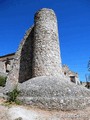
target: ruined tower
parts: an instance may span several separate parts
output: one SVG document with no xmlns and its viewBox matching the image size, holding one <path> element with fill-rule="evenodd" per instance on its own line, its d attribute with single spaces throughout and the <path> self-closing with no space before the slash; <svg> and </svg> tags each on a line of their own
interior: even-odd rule
<svg viewBox="0 0 90 120">
<path fill-rule="evenodd" d="M 57 23 L 57 19 L 55 14 L 53 10 L 45 8 L 44 8 L 40 10 L 35 14 L 34 20 L 34 24 L 26 33 L 15 55 L 15 57 L 12 69 L 9 74 L 7 78 L 7 81 L 6 86 L 12 86 L 13 89 L 13 85 L 17 84 L 18 82 L 22 82 L 21 83 L 34 77 L 43 76 L 63 76 L 62 69 L 60 52 L 59 43 L 58 30 Z"/>
<path fill-rule="evenodd" d="M 33 77 L 40 76 L 54 76 L 54 75 L 56 76 L 61 74 L 61 61 L 59 45 L 58 29 L 57 26 L 57 19 L 55 14 L 53 10 L 44 8 L 42 9 L 35 14 L 34 21 L 34 43 L 33 47 L 34 45 L 33 54 L 32 75 Z"/>
<path fill-rule="evenodd" d="M 53 10 L 44 8 L 39 11 L 35 14 L 34 22 L 34 26 L 31 27 L 26 33 L 15 55 L 14 63 L 13 64 L 12 69 L 9 73 L 7 79 L 6 85 L 4 91 L 5 89 L 5 93 L 12 91 L 14 88 L 20 91 L 18 99 L 23 103 L 26 105 L 34 106 L 38 107 L 42 109 L 55 110 L 73 110 L 82 109 L 89 105 L 90 105 L 90 91 L 83 87 L 71 83 L 69 77 L 67 76 L 67 72 L 70 76 L 71 72 L 69 73 L 68 73 L 65 68 L 65 77 L 63 74 L 62 69 L 60 52 L 59 43 L 58 33 L 57 22 L 56 16 Z"/>
</svg>

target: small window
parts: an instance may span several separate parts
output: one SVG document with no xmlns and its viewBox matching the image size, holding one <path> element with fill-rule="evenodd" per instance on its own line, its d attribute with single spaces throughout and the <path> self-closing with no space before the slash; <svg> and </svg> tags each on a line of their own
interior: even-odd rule
<svg viewBox="0 0 90 120">
<path fill-rule="evenodd" d="M 64 75 L 66 75 L 66 72 L 64 72 Z"/>
<path fill-rule="evenodd" d="M 5 69 L 8 74 L 9 71 L 8 66 L 10 66 L 10 60 L 7 58 L 5 62 Z"/>
<path fill-rule="evenodd" d="M 70 76 L 70 78 L 71 82 L 76 83 L 75 78 L 75 76 Z"/>
</svg>

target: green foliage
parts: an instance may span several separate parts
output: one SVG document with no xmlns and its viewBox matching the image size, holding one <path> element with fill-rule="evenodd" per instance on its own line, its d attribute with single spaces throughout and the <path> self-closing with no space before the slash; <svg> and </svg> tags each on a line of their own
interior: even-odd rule
<svg viewBox="0 0 90 120">
<path fill-rule="evenodd" d="M 20 117 L 18 118 L 14 119 L 16 120 L 24 120 Z"/>
<path fill-rule="evenodd" d="M 15 104 L 20 105 L 23 103 L 21 101 L 16 99 L 15 102 Z"/>
<path fill-rule="evenodd" d="M 89 89 L 90 89 L 90 82 L 87 82 L 85 86 L 86 87 Z"/>
<path fill-rule="evenodd" d="M 17 97 L 19 95 L 19 91 L 17 90 L 17 86 L 13 91 L 8 93 L 7 96 L 8 94 L 8 102 L 16 102 L 14 103 L 19 104 L 19 100 L 18 102 Z"/>
<path fill-rule="evenodd" d="M 7 77 L 1 76 L 0 77 L 0 86 L 4 87 L 5 86 Z"/>
<path fill-rule="evenodd" d="M 89 73 L 90 71 L 90 59 L 88 62 L 88 66 L 87 66 Z"/>
</svg>

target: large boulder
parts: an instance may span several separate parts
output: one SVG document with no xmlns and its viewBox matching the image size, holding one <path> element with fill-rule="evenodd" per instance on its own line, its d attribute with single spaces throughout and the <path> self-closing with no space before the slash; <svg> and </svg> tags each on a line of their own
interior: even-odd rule
<svg viewBox="0 0 90 120">
<path fill-rule="evenodd" d="M 18 89 L 20 92 L 18 99 L 24 103 L 28 105 L 40 107 L 40 108 L 53 109 L 70 110 L 79 109 L 83 108 L 89 105 L 90 105 L 90 90 L 89 90 L 86 88 L 79 85 L 76 85 L 65 79 L 62 79 L 58 77 L 46 77 L 42 76 L 44 77 L 39 77 L 33 78 L 23 83 L 18 85 Z"/>
</svg>

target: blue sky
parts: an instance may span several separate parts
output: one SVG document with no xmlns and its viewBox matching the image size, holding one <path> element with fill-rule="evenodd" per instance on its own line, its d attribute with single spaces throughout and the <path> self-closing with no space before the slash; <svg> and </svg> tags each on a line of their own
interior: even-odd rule
<svg viewBox="0 0 90 120">
<path fill-rule="evenodd" d="M 67 64 L 70 68 L 71 70 L 79 73 L 80 80 L 84 81 L 85 79 L 85 75 L 87 71 L 87 63 L 89 59 L 90 55 L 90 0 L 0 0 L 0 56 L 10 53 L 15 52 L 17 49 L 20 42 L 24 35 L 26 30 L 31 26 L 32 26 L 33 22 L 34 13 L 38 10 L 44 7 L 45 8 L 50 8 L 54 10 L 57 16 L 58 21 L 59 35 L 60 41 L 60 45 L 62 61 L 63 64 Z"/>
</svg>

